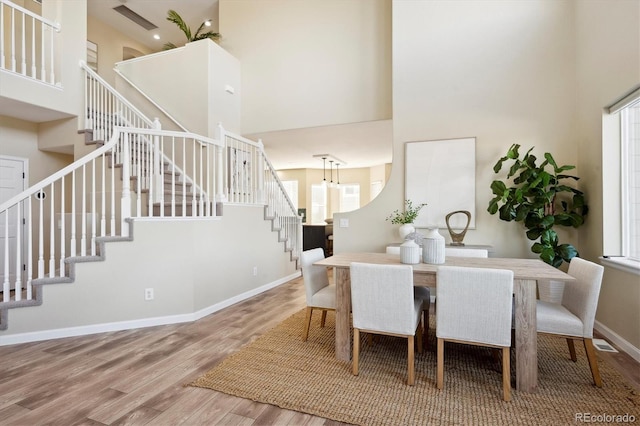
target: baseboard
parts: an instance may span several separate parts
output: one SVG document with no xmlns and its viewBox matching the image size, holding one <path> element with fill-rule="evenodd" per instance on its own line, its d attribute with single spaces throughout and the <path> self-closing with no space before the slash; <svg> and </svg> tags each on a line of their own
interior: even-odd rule
<svg viewBox="0 0 640 426">
<path fill-rule="evenodd" d="M 0 346 L 5 346 L 17 344 L 72 337 L 88 335 L 109 332 L 136 329 L 164 325 L 175 324 L 195 321 L 237 303 L 250 298 L 287 282 L 302 275 L 299 271 L 291 275 L 238 295 L 219 303 L 198 311 L 192 313 L 117 322 L 65 328 L 24 333 L 4 336 L 0 336 Z"/>
<path fill-rule="evenodd" d="M 636 361 L 640 362 L 640 349 L 634 346 L 616 333 L 612 330 L 596 320 L 594 324 L 594 329 L 596 330 L 609 340 L 610 342 L 614 344 L 621 350 L 626 353 L 630 356 Z"/>
</svg>

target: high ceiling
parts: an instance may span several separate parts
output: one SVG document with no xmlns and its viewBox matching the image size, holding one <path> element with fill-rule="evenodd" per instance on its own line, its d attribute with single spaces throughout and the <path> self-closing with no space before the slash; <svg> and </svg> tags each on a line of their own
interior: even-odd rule
<svg viewBox="0 0 640 426">
<path fill-rule="evenodd" d="M 268 156 L 275 169 L 322 168 L 322 160 L 313 156 L 319 154 L 330 154 L 342 160 L 347 165 L 340 165 L 345 168 L 367 167 L 391 162 L 392 144 L 392 132 L 391 119 L 365 123 L 352 123 L 304 129 L 284 130 L 250 135 L 243 135 L 253 140 L 262 139 Z M 211 29 L 218 32 L 218 0 L 88 0 L 88 14 L 98 20 L 114 28 L 140 43 L 155 51 L 160 50 L 166 42 L 172 42 L 178 46 L 183 45 L 186 40 L 185 36 L 173 23 L 166 20 L 167 11 L 171 9 L 176 10 L 194 32 L 204 21 L 211 19 L 213 23 Z M 148 30 L 112 9 L 123 5 L 159 28 Z M 160 36 L 159 41 L 153 38 L 154 33 Z"/>
</svg>

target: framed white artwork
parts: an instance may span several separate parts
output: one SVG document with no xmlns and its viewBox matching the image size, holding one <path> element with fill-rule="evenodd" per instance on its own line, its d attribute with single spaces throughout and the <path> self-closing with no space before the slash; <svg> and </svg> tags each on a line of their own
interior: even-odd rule
<svg viewBox="0 0 640 426">
<path fill-rule="evenodd" d="M 471 220 L 469 224 L 469 229 L 475 229 L 475 137 L 466 138 L 411 142 L 405 143 L 405 198 L 411 200 L 414 204 L 427 203 L 414 223 L 415 228 L 427 228 L 432 227 L 447 228 L 445 218 L 448 213 L 461 210 L 471 212 Z M 467 223 L 467 217 L 461 214 L 457 214 L 450 217 L 450 224 L 452 229 L 464 229 Z"/>
</svg>

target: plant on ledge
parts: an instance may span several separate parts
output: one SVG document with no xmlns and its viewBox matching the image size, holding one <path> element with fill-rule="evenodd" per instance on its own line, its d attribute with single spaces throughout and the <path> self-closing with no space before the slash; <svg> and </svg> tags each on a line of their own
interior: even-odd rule
<svg viewBox="0 0 640 426">
<path fill-rule="evenodd" d="M 171 22 L 175 23 L 178 27 L 185 35 L 187 39 L 187 43 L 209 38 L 215 41 L 219 40 L 222 35 L 219 33 L 210 31 L 202 33 L 201 32 L 206 26 L 206 22 L 202 23 L 193 36 L 189 27 L 177 12 L 173 10 L 169 10 L 166 19 Z M 168 50 L 178 47 L 174 44 L 170 42 L 164 44 L 163 49 Z"/>
<path fill-rule="evenodd" d="M 487 211 L 491 214 L 499 213 L 500 220 L 523 222 L 527 237 L 534 241 L 540 239 L 530 248 L 545 262 L 556 267 L 578 255 L 577 249 L 572 244 L 559 244 L 558 235 L 554 229 L 555 225 L 578 227 L 582 225 L 588 212 L 588 208 L 582 192 L 563 183 L 567 179 L 578 181 L 578 177 L 562 173 L 576 167 L 571 165 L 558 166 L 550 153 L 543 154 L 545 159 L 540 165 L 536 165 L 537 158 L 531 154 L 532 148 L 520 159 L 519 144 L 514 144 L 509 149 L 506 155 L 498 160 L 493 169 L 495 173 L 500 172 L 504 162 L 513 162 L 505 179 L 513 178 L 511 187 L 506 181 L 494 180 L 490 186 L 495 197 L 490 201 Z"/>
<path fill-rule="evenodd" d="M 385 219 L 393 224 L 411 224 L 414 222 L 422 208 L 428 204 L 424 203 L 414 206 L 411 200 L 405 200 L 405 209 L 402 213 L 398 210 L 396 210 Z"/>
</svg>

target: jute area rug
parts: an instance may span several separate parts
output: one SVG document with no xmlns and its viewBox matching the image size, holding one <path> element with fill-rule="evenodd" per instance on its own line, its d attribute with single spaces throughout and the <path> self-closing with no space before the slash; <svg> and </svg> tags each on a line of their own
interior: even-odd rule
<svg viewBox="0 0 640 426">
<path fill-rule="evenodd" d="M 445 344 L 445 389 L 437 390 L 435 380 L 436 370 L 435 337 L 433 326 L 430 331 L 430 348 L 422 354 L 416 354 L 416 386 L 406 386 L 406 339 L 381 336 L 370 347 L 363 335 L 359 376 L 352 376 L 351 363 L 337 361 L 334 352 L 334 316 L 329 312 L 325 329 L 320 327 L 318 313 L 314 314 L 308 341 L 301 341 L 305 310 L 297 313 L 223 361 L 190 385 L 217 390 L 229 394 L 346 423 L 365 425 L 489 424 L 493 425 L 536 424 L 560 425 L 582 423 L 576 416 L 590 416 L 591 422 L 599 416 L 635 416 L 635 422 L 640 422 L 640 397 L 613 368 L 602 362 L 598 363 L 604 384 L 599 390 L 593 384 L 583 347 L 577 345 L 578 363 L 571 362 L 564 339 L 540 336 L 538 340 L 539 358 L 539 389 L 535 394 L 512 391 L 512 402 L 502 401 L 501 366 L 489 349 L 464 345 Z M 512 366 L 512 382 L 515 373 Z"/>
</svg>

